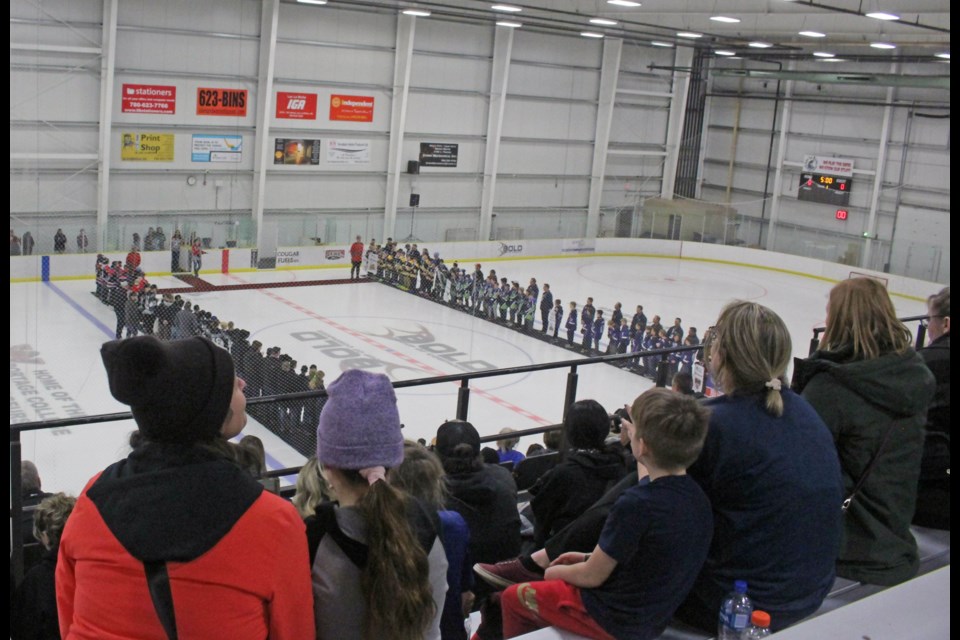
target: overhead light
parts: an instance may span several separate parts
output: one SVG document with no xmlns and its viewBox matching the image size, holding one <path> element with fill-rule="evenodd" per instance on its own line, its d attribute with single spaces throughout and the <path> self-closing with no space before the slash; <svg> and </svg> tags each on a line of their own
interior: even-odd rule
<svg viewBox="0 0 960 640">
<path fill-rule="evenodd" d="M 799 31 L 799 35 L 807 37 L 816 38 L 820 38 L 825 37 L 825 34 L 820 32 L 814 31 Z"/>
<path fill-rule="evenodd" d="M 431 15 L 430 11 L 415 9 L 407 9 L 402 12 L 403 14 L 412 16 L 423 17 L 427 17 Z"/>
<path fill-rule="evenodd" d="M 515 28 L 519 28 L 522 27 L 522 23 L 511 21 L 497 21 L 496 24 L 500 26 Z"/>
<path fill-rule="evenodd" d="M 871 48 L 884 49 L 895 49 L 896 45 L 889 43 L 879 42 L 875 42 L 870 44 Z"/>
<path fill-rule="evenodd" d="M 871 12 L 864 14 L 868 17 L 875 19 L 887 21 L 893 21 L 901 19 L 896 15 L 884 12 Z"/>
<path fill-rule="evenodd" d="M 718 50 L 714 52 L 716 55 L 725 56 L 736 56 L 735 52 L 726 50 Z"/>
<path fill-rule="evenodd" d="M 844 59 L 833 57 L 835 58 L 820 58 L 816 61 L 821 62 L 841 62 L 846 60 L 842 60 Z"/>
<path fill-rule="evenodd" d="M 298 3 L 317 5 L 323 5 L 327 4 L 327 0 L 297 0 Z"/>
<path fill-rule="evenodd" d="M 593 24 L 607 26 L 614 26 L 618 24 L 618 22 L 614 20 L 607 19 L 601 18 L 593 18 L 588 21 Z"/>
<path fill-rule="evenodd" d="M 754 48 L 769 48 L 774 46 L 770 43 L 758 41 L 748 43 L 748 46 Z"/>
<path fill-rule="evenodd" d="M 678 32 L 675 34 L 679 37 L 694 39 L 700 38 L 704 35 L 699 33 L 693 32 Z"/>
<path fill-rule="evenodd" d="M 608 0 L 608 4 L 616 5 L 620 6 L 629 7 L 637 7 L 641 6 L 641 3 L 630 0 Z"/>
<path fill-rule="evenodd" d="M 948 52 L 944 52 L 946 53 L 941 53 L 935 54 L 935 56 L 941 58 L 949 60 L 950 58 L 950 53 Z"/>
<path fill-rule="evenodd" d="M 711 16 L 710 20 L 723 23 L 728 23 L 732 24 L 741 22 L 741 20 L 737 18 L 730 17 L 724 16 Z"/>
<path fill-rule="evenodd" d="M 828 52 L 813 52 L 812 56 L 820 58 L 831 58 L 835 57 L 835 54 Z"/>
<path fill-rule="evenodd" d="M 510 5 L 500 4 L 496 4 L 491 6 L 492 10 L 504 12 L 521 12 L 523 8 Z"/>
<path fill-rule="evenodd" d="M 653 41 L 650 43 L 654 46 L 672 48 L 674 45 L 671 43 L 664 42 L 658 41 Z"/>
<path fill-rule="evenodd" d="M 595 38 L 603 38 L 604 36 L 603 34 L 594 32 L 584 31 L 586 32 L 581 32 L 580 35 L 584 37 Z"/>
</svg>

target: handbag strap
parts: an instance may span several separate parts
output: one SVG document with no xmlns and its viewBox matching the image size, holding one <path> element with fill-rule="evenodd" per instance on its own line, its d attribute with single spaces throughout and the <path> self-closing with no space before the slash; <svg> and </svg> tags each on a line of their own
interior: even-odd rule
<svg viewBox="0 0 960 640">
<path fill-rule="evenodd" d="M 849 496 L 842 502 L 842 512 L 846 512 L 849 508 L 853 500 L 860 490 L 876 464 L 887 443 L 892 432 L 895 426 L 895 422 L 892 419 L 877 450 L 870 461 L 868 465 L 861 475 Z"/>
<path fill-rule="evenodd" d="M 178 640 L 173 603 L 166 563 L 162 561 L 150 561 L 144 563 L 145 571 L 152 601 L 161 623 L 169 640 Z"/>
</svg>

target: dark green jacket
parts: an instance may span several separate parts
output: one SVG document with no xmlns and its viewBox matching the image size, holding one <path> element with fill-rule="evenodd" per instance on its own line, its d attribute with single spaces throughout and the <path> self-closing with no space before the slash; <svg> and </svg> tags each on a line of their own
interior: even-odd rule
<svg viewBox="0 0 960 640">
<path fill-rule="evenodd" d="M 877 451 L 892 420 L 894 427 L 879 459 L 844 517 L 844 533 L 836 573 L 842 577 L 872 584 L 892 585 L 914 577 L 919 567 L 917 544 L 909 528 L 915 507 L 927 409 L 935 389 L 934 378 L 917 352 L 910 349 L 902 354 L 891 353 L 874 359 L 850 361 L 849 353 L 819 351 L 809 358 L 796 363 L 793 388 L 812 404 L 832 432 L 841 464 L 845 494 L 849 495 Z"/>
</svg>

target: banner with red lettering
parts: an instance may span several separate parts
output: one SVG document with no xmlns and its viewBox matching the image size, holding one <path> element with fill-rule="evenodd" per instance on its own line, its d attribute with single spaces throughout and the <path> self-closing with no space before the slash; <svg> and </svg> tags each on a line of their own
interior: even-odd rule
<svg viewBox="0 0 960 640">
<path fill-rule="evenodd" d="M 317 116 L 317 103 L 318 99 L 316 93 L 307 93 L 277 92 L 276 111 L 276 118 L 281 119 L 294 119 L 315 120 Z"/>
<path fill-rule="evenodd" d="M 243 117 L 247 115 L 248 90 L 242 89 L 205 88 L 197 88 L 197 104 L 196 115 L 225 116 L 238 116 Z"/>
<path fill-rule="evenodd" d="M 332 121 L 338 120 L 368 122 L 372 122 L 373 118 L 374 102 L 374 96 L 332 95 L 330 101 L 329 119 Z"/>
<path fill-rule="evenodd" d="M 125 113 L 142 113 L 175 114 L 176 106 L 176 86 L 170 86 L 128 84 L 123 84 L 121 110 Z"/>
</svg>

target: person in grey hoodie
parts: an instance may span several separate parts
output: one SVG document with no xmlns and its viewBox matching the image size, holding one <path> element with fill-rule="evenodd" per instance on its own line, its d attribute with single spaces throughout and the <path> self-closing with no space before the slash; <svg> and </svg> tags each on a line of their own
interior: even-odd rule
<svg viewBox="0 0 960 640">
<path fill-rule="evenodd" d="M 845 494 L 848 498 L 876 455 L 876 462 L 846 511 L 840 552 L 837 562 L 837 575 L 852 580 L 881 585 L 893 585 L 914 577 L 919 569 L 918 546 L 909 528 L 916 504 L 927 409 L 935 390 L 935 379 L 911 345 L 910 331 L 899 321 L 886 290 L 878 281 L 868 278 L 853 278 L 835 285 L 828 298 L 826 328 L 817 353 L 795 364 L 794 389 L 813 405 L 833 434 L 842 470 Z"/>
</svg>

